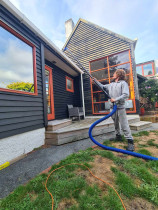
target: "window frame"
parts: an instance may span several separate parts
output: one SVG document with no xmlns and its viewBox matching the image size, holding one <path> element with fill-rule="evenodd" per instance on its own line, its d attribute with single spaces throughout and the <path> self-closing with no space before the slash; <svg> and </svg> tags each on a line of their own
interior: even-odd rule
<svg viewBox="0 0 158 210">
<path fill-rule="evenodd" d="M 73 79 L 67 76 L 65 77 L 66 79 L 66 91 L 74 93 L 74 83 Z M 72 83 L 72 89 L 68 89 L 67 86 L 67 80 L 70 80 Z"/>
<path fill-rule="evenodd" d="M 151 61 L 141 64 L 136 65 L 136 67 L 139 66 L 141 66 L 142 70 L 142 76 L 146 77 L 150 77 L 155 75 L 154 62 L 152 61 Z M 148 75 L 144 75 L 144 66 L 148 64 L 152 64 L 152 74 Z"/>
<path fill-rule="evenodd" d="M 101 69 L 97 70 L 91 71 L 91 62 L 93 62 L 97 60 L 101 60 L 102 59 L 107 58 L 108 66 L 108 67 L 102 69 L 109 69 L 108 70 L 108 76 L 109 74 L 108 78 L 100 80 L 97 80 L 101 82 L 105 80 L 109 80 L 109 85 L 110 83 L 110 78 L 111 80 L 110 73 L 110 68 L 113 67 L 113 66 L 109 66 L 109 64 L 108 60 L 109 56 L 115 55 L 120 53 L 125 52 L 127 51 L 129 55 L 129 61 L 127 62 L 116 65 L 113 65 L 116 66 L 122 65 L 128 63 L 130 64 L 130 70 L 129 74 L 125 74 L 128 76 L 132 75 L 131 76 L 131 80 L 132 84 L 130 88 L 129 86 L 129 90 L 131 87 L 132 92 L 133 90 L 134 96 L 132 99 L 128 99 L 128 100 L 132 100 L 133 102 L 133 110 L 131 111 L 127 111 L 127 113 L 136 113 L 136 109 L 135 96 L 134 84 L 133 77 L 133 73 L 131 57 L 130 49 L 127 50 L 125 50 L 118 53 L 112 54 L 109 55 L 104 57 L 89 61 L 89 66 L 90 74 L 96 71 L 103 70 Z M 92 85 L 94 84 L 92 80 L 93 79 L 90 79 L 91 89 L 91 93 L 92 109 L 92 114 L 94 115 L 98 115 L 107 114 L 110 112 L 103 112 L 101 113 L 97 112 L 97 114 L 94 110 L 94 105 L 97 104 L 105 103 L 107 101 L 94 102 L 93 99 L 93 94 L 97 92 L 103 92 L 101 91 L 93 91 L 93 87 Z"/>
<path fill-rule="evenodd" d="M 0 26 L 16 37 L 20 39 L 20 40 L 24 42 L 31 47 L 32 47 L 33 64 L 33 70 L 34 86 L 34 93 L 30 92 L 23 91 L 10 89 L 4 88 L 0 88 L 0 91 L 14 93 L 30 95 L 38 95 L 37 84 L 37 80 L 36 63 L 36 49 L 35 45 L 20 34 L 17 32 L 12 28 L 11 27 L 0 20 Z"/>
</svg>

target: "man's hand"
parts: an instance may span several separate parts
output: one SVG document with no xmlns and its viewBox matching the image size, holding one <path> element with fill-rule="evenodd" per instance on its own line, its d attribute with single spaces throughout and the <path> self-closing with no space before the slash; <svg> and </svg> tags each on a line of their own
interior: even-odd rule
<svg viewBox="0 0 158 210">
<path fill-rule="evenodd" d="M 111 98 L 110 100 L 112 103 L 115 102 L 115 99 Z"/>
</svg>

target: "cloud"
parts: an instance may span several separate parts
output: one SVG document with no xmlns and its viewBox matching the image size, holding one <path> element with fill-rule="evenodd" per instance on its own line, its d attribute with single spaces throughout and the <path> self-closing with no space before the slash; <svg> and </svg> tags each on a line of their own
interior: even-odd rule
<svg viewBox="0 0 158 210">
<path fill-rule="evenodd" d="M 11 1 L 15 6 L 18 5 L 18 9 L 32 22 L 52 41 L 61 49 L 63 46 L 65 41 L 64 22 L 61 16 L 60 10 L 61 8 L 64 12 L 64 8 L 61 3 L 57 1 L 43 0 L 29 0 L 25 1 L 17 0 L 11 0 Z"/>
<path fill-rule="evenodd" d="M 1 51 L 0 52 L 0 62 L 1 66 L 0 71 L 0 87 L 3 87 L 11 83 L 12 82 L 22 81 L 25 82 L 29 82 L 33 83 L 33 69 L 32 48 L 28 46 L 23 46 L 26 44 L 21 43 L 20 44 L 18 40 L 9 40 L 8 38 L 8 42 L 4 49 Z"/>
<path fill-rule="evenodd" d="M 117 1 L 113 0 L 85 0 L 75 1 L 75 4 L 73 0 L 64 0 L 68 5 L 71 10 L 71 13 L 86 19 L 99 25 L 108 29 L 118 32 L 122 31 L 123 29 L 127 29 L 127 26 L 129 26 L 129 22 L 133 17 L 133 12 L 130 11 L 132 11 L 140 5 L 139 1 L 134 0 L 132 1 L 121 0 Z"/>
<path fill-rule="evenodd" d="M 11 0 L 11 2 L 21 10 L 39 29 L 61 49 L 62 43 L 66 42 L 65 37 L 65 28 L 64 24 L 67 19 L 72 18 L 76 24 L 79 18 L 82 18 L 108 29 L 132 39 L 138 37 L 138 41 L 136 51 L 136 58 L 138 62 L 142 62 L 145 59 L 155 58 L 157 55 L 156 47 L 157 49 L 158 37 L 157 31 L 158 23 L 157 21 L 158 17 L 158 1 L 156 0 L 151 1 L 135 0 L 131 1 L 123 0 L 115 1 L 117 0 L 61 0 L 57 1 L 53 0 L 29 0 L 25 1 L 19 0 Z M 141 36 L 148 30 L 147 36 L 151 37 L 150 39 L 145 37 L 147 35 Z"/>
</svg>

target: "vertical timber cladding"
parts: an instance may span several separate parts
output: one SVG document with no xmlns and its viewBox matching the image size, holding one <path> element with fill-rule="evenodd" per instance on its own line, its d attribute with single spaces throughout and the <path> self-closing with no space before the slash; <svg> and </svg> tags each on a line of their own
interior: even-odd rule
<svg viewBox="0 0 158 210">
<path fill-rule="evenodd" d="M 55 119 L 61 119 L 68 118 L 68 110 L 67 105 L 70 104 L 74 105 L 75 106 L 80 107 L 81 105 L 80 85 L 80 75 L 75 77 L 72 76 L 67 73 L 60 68 L 53 64 L 47 60 L 45 60 L 45 64 L 52 68 L 53 91 L 54 97 L 54 103 Z M 74 92 L 70 92 L 66 90 L 66 76 L 67 76 L 72 79 L 73 79 L 74 88 Z"/>
<path fill-rule="evenodd" d="M 31 31 L 17 19 L 0 4 L 0 17 L 2 21 L 18 33 L 35 45 L 36 49 L 36 65 L 37 81 L 37 85 L 38 95 L 26 95 L 26 94 L 6 92 L 0 91 L 0 138 L 3 138 L 22 133 L 40 128 L 44 127 L 43 101 L 42 73 L 41 66 L 41 51 L 40 40 L 36 37 L 32 31 Z"/>
<path fill-rule="evenodd" d="M 131 53 L 132 62 L 134 61 L 134 50 L 132 41 L 131 39 L 128 43 L 128 39 L 111 32 L 107 31 L 107 30 L 88 22 L 84 20 L 79 20 L 78 24 L 69 40 L 68 41 L 65 47 L 67 47 L 71 50 L 74 55 L 88 71 L 89 67 L 89 62 L 96 59 L 104 57 L 130 49 Z M 91 115 L 92 113 L 92 103 L 91 94 L 90 81 L 89 77 L 85 74 L 83 76 L 84 83 L 84 87 L 85 107 L 86 115 Z M 134 78 L 135 90 L 138 94 L 137 85 L 137 81 L 136 73 L 134 73 L 133 76 Z M 67 54 L 78 66 L 78 64 L 71 56 L 67 51 L 64 52 Z M 132 64 L 133 66 L 133 72 L 135 72 L 135 68 L 133 64 L 133 62 Z"/>
</svg>

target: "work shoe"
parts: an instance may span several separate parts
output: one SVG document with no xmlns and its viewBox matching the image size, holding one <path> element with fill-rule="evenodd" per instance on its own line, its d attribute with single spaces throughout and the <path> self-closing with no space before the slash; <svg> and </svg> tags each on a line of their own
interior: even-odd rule
<svg viewBox="0 0 158 210">
<path fill-rule="evenodd" d="M 133 139 L 127 139 L 128 141 L 128 145 L 127 150 L 133 152 L 135 150 L 134 143 Z"/>
<path fill-rule="evenodd" d="M 116 141 L 123 141 L 122 136 L 118 134 L 116 134 L 115 142 Z"/>
</svg>

